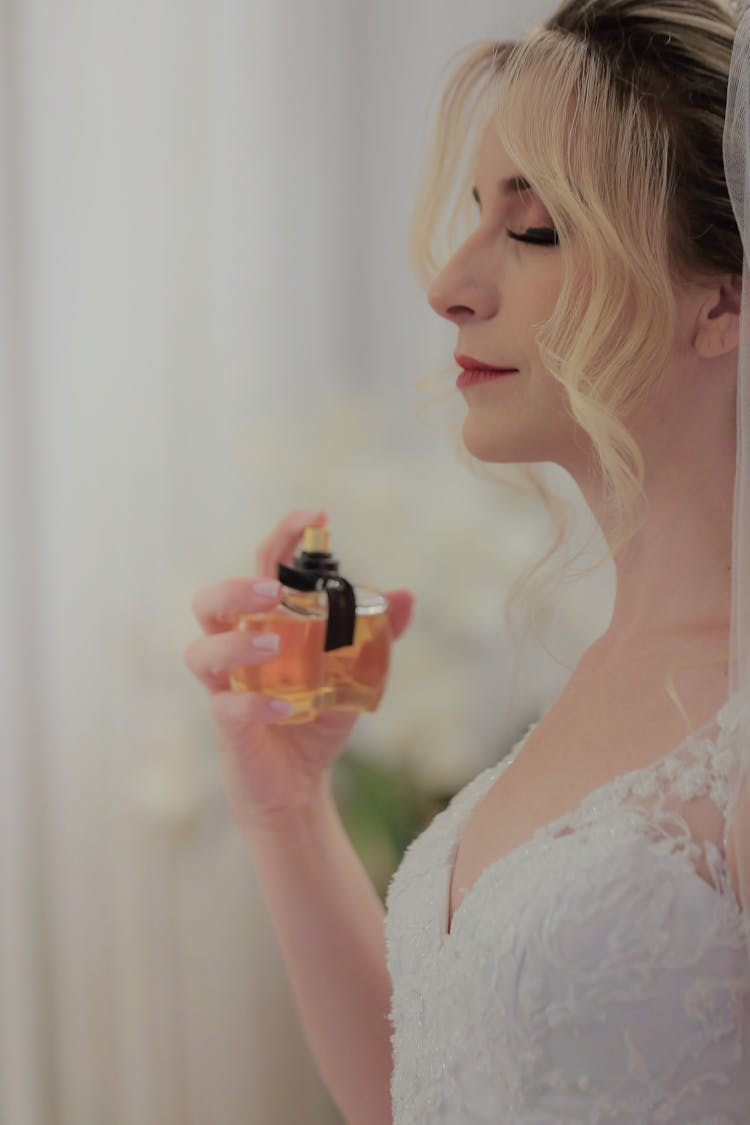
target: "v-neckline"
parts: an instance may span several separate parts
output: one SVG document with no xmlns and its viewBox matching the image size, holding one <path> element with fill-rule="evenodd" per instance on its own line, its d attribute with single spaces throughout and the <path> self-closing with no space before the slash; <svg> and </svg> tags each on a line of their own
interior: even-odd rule
<svg viewBox="0 0 750 1125">
<path fill-rule="evenodd" d="M 511 861 L 522 851 L 534 845 L 543 835 L 548 836 L 580 812 L 592 799 L 603 795 L 621 780 L 647 774 L 658 769 L 681 751 L 693 740 L 710 727 L 718 724 L 720 731 L 724 730 L 722 720 L 736 699 L 734 695 L 729 697 L 719 710 L 693 733 L 688 735 L 671 750 L 643 766 L 622 772 L 587 792 L 574 807 L 548 822 L 538 826 L 529 837 L 486 865 L 454 910 L 452 917 L 448 920 L 451 887 L 461 838 L 472 814 L 503 768 L 517 759 L 540 720 L 531 724 L 510 758 L 505 757 L 488 771 L 487 785 L 481 788 L 476 798 L 466 811 L 458 828 L 458 838 L 453 838 L 448 849 L 442 873 L 445 877 L 441 904 L 439 945 L 441 950 L 451 948 L 454 939 L 456 918 L 473 896 L 479 885 L 484 883 L 495 870 Z M 709 740 L 716 747 L 719 737 L 718 733 L 714 739 Z"/>
</svg>

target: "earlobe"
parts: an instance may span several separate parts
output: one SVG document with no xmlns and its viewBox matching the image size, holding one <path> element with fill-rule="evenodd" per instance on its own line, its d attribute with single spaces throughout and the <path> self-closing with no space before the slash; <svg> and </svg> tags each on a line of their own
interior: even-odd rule
<svg viewBox="0 0 750 1125">
<path fill-rule="evenodd" d="M 712 359 L 730 353 L 738 348 L 742 290 L 740 278 L 730 278 L 728 284 L 722 283 L 717 300 L 715 296 L 704 304 L 699 313 L 699 324 L 694 340 L 694 349 L 701 358 Z"/>
<path fill-rule="evenodd" d="M 696 352 L 702 359 L 713 359 L 737 350 L 739 341 L 739 317 L 726 313 L 721 316 L 720 320 L 714 320 L 703 325 L 696 334 L 694 346 Z"/>
</svg>

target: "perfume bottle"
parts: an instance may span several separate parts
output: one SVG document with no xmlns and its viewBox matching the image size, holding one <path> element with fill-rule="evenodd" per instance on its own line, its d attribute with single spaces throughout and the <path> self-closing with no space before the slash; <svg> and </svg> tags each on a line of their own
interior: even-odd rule
<svg viewBox="0 0 750 1125">
<path fill-rule="evenodd" d="M 322 711 L 337 708 L 374 713 L 380 704 L 388 674 L 392 640 L 387 597 L 369 585 L 353 585 L 339 573 L 339 563 L 330 550 L 330 529 L 310 526 L 304 530 L 302 546 L 291 567 L 278 563 L 278 577 L 283 586 L 281 602 L 269 612 L 245 614 L 238 619 L 235 628 L 256 633 L 278 633 L 280 647 L 274 660 L 264 665 L 234 668 L 230 674 L 230 687 L 235 692 L 260 692 L 286 699 L 294 705 L 294 711 L 279 722 L 297 724 L 311 721 Z"/>
</svg>

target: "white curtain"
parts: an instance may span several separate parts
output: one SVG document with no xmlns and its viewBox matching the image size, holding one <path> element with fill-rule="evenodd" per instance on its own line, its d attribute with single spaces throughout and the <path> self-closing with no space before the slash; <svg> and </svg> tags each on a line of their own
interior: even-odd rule
<svg viewBox="0 0 750 1125">
<path fill-rule="evenodd" d="M 228 813 L 218 777 L 206 696 L 182 664 L 182 651 L 197 629 L 188 609 L 197 586 L 250 570 L 266 512 L 283 504 L 270 474 L 247 476 L 243 450 L 280 414 L 298 425 L 324 403 L 373 388 L 391 423 L 389 453 L 426 439 L 414 429 L 415 378 L 453 346 L 451 327 L 438 324 L 407 272 L 406 229 L 429 101 L 447 55 L 470 40 L 519 27 L 510 2 L 449 3 L 240 0 L 4 0 L 0 41 L 0 527 L 2 753 L 0 771 L 0 1118 L 6 1125 L 313 1125 L 340 1121 L 308 1051 L 248 855 Z M 297 503 L 326 506 L 326 481 L 309 481 L 301 470 Z"/>
</svg>

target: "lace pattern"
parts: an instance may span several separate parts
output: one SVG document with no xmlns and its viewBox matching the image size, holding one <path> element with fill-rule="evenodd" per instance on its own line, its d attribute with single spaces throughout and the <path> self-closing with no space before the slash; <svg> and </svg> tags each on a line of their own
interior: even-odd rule
<svg viewBox="0 0 750 1125">
<path fill-rule="evenodd" d="M 394 1056 L 392 1091 L 394 1125 L 501 1122 L 523 1125 L 596 1125 L 603 1122 L 745 1125 L 750 1121 L 750 974 L 742 930 L 744 920 L 727 871 L 725 852 L 728 788 L 738 758 L 733 739 L 738 713 L 733 699 L 716 715 L 712 737 L 693 737 L 649 766 L 623 774 L 590 793 L 575 810 L 536 830 L 528 841 L 486 867 L 454 912 L 450 934 L 446 934 L 450 880 L 462 830 L 478 801 L 521 750 L 535 723 L 502 761 L 477 775 L 408 847 L 386 895 L 386 939 L 393 990 L 390 1015 Z"/>
</svg>

